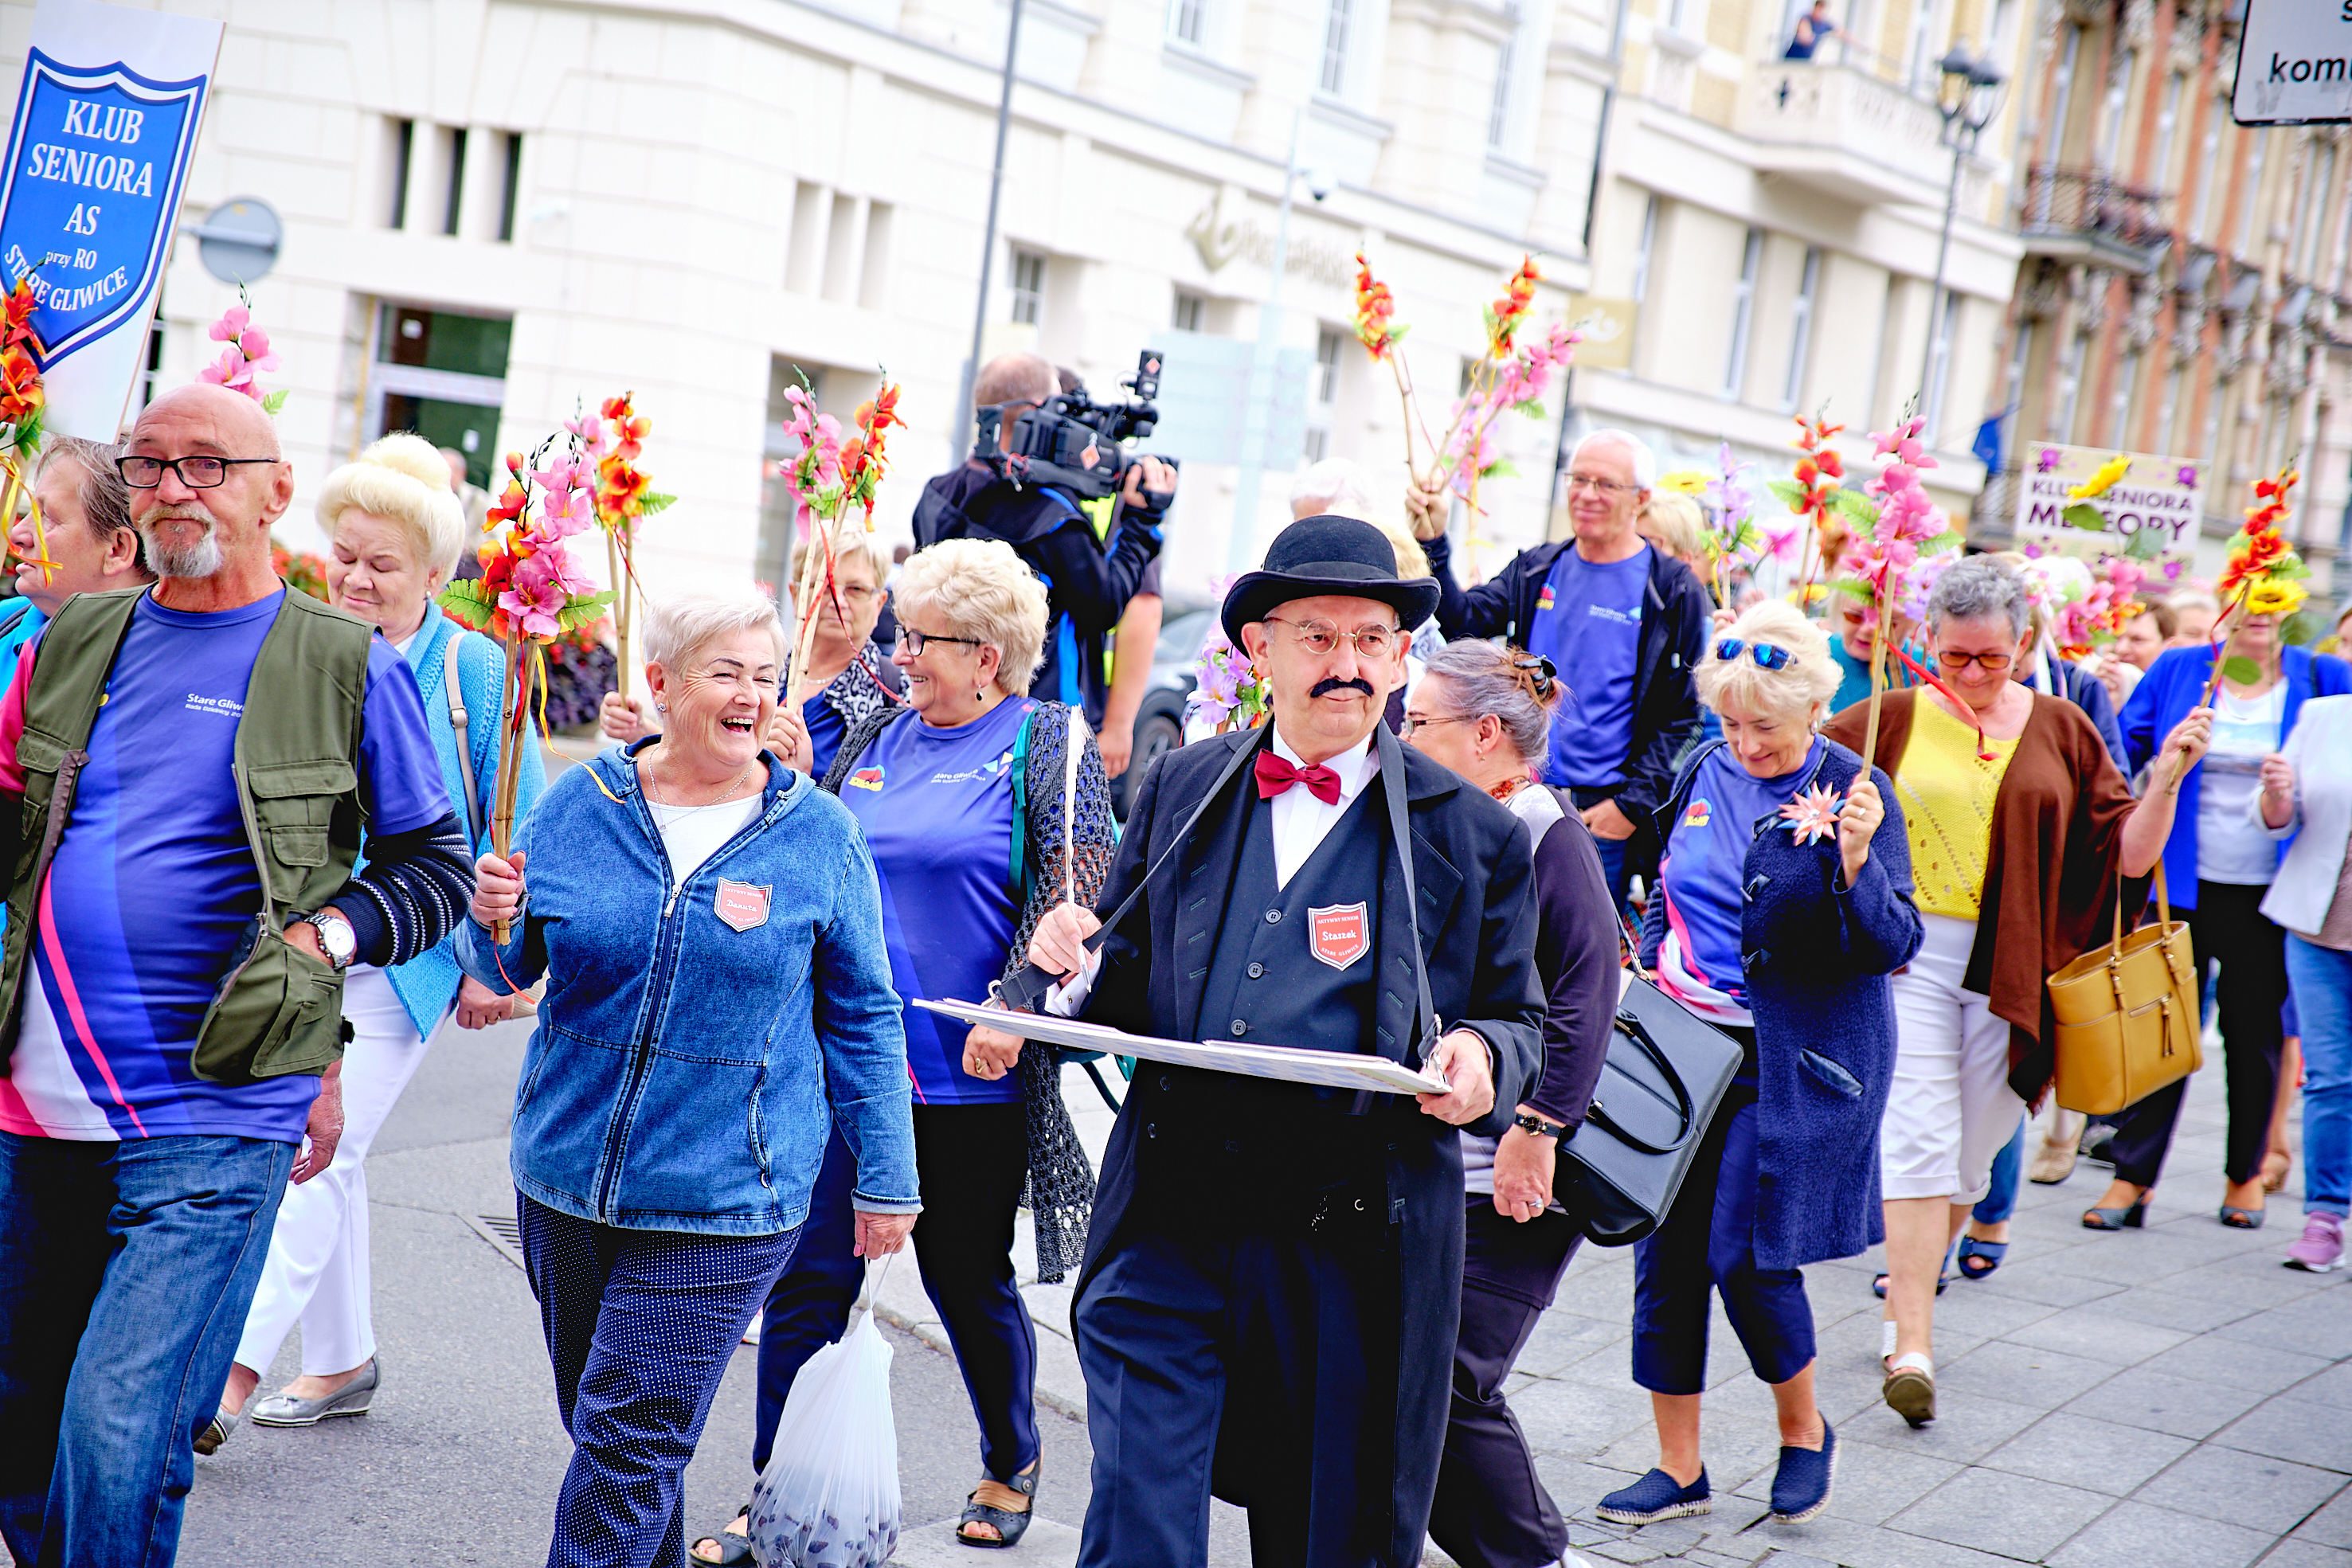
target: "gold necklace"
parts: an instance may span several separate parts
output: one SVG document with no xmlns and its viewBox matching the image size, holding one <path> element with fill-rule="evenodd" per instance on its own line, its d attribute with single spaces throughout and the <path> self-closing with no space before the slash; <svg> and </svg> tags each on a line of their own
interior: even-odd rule
<svg viewBox="0 0 2352 1568">
<path fill-rule="evenodd" d="M 655 776 L 649 766 L 641 769 L 648 794 L 656 804 L 670 808 L 686 810 L 701 809 L 725 801 L 729 796 L 740 788 L 757 765 L 757 757 L 744 768 L 730 784 L 724 787 L 713 800 L 704 802 L 698 806 L 687 806 L 663 798 L 655 787 Z"/>
</svg>

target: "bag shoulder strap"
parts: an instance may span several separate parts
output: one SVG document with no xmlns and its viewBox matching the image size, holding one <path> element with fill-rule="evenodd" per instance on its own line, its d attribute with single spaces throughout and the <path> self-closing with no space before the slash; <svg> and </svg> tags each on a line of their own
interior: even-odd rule
<svg viewBox="0 0 2352 1568">
<path fill-rule="evenodd" d="M 445 693 L 454 730 L 467 812 L 469 848 L 479 843 L 483 825 L 468 727 L 469 716 L 463 698 L 460 681 L 460 643 L 468 634 L 463 627 L 456 629 L 445 645 Z"/>
<path fill-rule="evenodd" d="M 1407 905 L 1409 937 L 1416 988 L 1420 1031 L 1416 1043 L 1421 1061 L 1425 1061 L 1441 1031 L 1433 1008 L 1418 925 L 1418 901 L 1411 835 L 1407 820 L 1403 756 L 1401 745 L 1383 723 L 1374 728 L 1391 835 L 1398 854 Z"/>
<path fill-rule="evenodd" d="M 1011 885 L 1016 904 L 1025 905 L 1031 891 L 1031 868 L 1026 852 L 1028 792 L 1027 764 L 1033 730 L 1041 708 L 1035 708 L 1024 716 L 1016 735 L 1010 766 L 1013 803 L 1010 874 Z"/>
</svg>

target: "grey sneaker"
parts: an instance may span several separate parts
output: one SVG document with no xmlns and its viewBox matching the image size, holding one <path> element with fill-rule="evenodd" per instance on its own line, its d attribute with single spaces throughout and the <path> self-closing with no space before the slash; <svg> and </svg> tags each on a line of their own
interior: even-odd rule
<svg viewBox="0 0 2352 1568">
<path fill-rule="evenodd" d="M 2303 1237 L 2289 1248 L 2284 1267 L 2315 1273 L 2329 1272 L 2339 1267 L 2344 1260 L 2343 1218 L 2325 1211 L 2307 1214 Z"/>
<path fill-rule="evenodd" d="M 320 1399 L 301 1399 L 282 1392 L 255 1402 L 247 1408 L 247 1418 L 257 1426 L 289 1427 L 312 1427 L 326 1418 L 366 1414 L 380 1383 L 380 1366 L 374 1358 L 344 1387 Z"/>
</svg>

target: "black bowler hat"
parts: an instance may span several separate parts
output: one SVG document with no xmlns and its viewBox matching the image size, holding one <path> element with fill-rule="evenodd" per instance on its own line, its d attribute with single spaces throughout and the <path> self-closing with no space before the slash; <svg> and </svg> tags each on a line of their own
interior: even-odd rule
<svg viewBox="0 0 2352 1568">
<path fill-rule="evenodd" d="M 1359 519 L 1327 513 L 1300 519 L 1285 528 L 1268 549 L 1263 569 L 1238 577 L 1225 597 L 1221 616 L 1225 634 L 1236 648 L 1244 647 L 1240 629 L 1291 600 L 1328 595 L 1370 598 L 1394 607 L 1407 633 L 1434 614 L 1442 591 L 1433 578 L 1404 580 L 1397 576 L 1395 547 L 1377 527 Z"/>
</svg>

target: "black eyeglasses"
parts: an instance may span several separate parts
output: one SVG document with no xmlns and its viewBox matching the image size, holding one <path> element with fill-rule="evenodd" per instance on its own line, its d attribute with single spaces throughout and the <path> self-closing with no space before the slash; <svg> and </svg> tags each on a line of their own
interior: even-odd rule
<svg viewBox="0 0 2352 1568">
<path fill-rule="evenodd" d="M 225 459 L 207 455 L 194 455 L 167 459 L 139 455 L 129 455 L 117 458 L 117 468 L 125 484 L 134 489 L 153 489 L 160 486 L 164 470 L 170 469 L 185 487 L 195 489 L 217 487 L 225 482 L 228 467 L 240 465 L 275 464 L 283 460 L 278 458 Z"/>
<path fill-rule="evenodd" d="M 1788 666 L 1793 657 L 1790 651 L 1779 645 L 1762 643 L 1749 643 L 1735 638 L 1724 638 L 1716 644 L 1716 656 L 1720 662 L 1730 663 L 1746 653 L 1757 666 L 1765 670 L 1777 672 Z"/>
<path fill-rule="evenodd" d="M 920 656 L 928 643 L 936 643 L 960 644 L 977 648 L 989 645 L 982 640 L 925 633 L 902 624 L 898 629 L 895 643 L 896 649 L 906 653 L 910 656 Z"/>
</svg>

